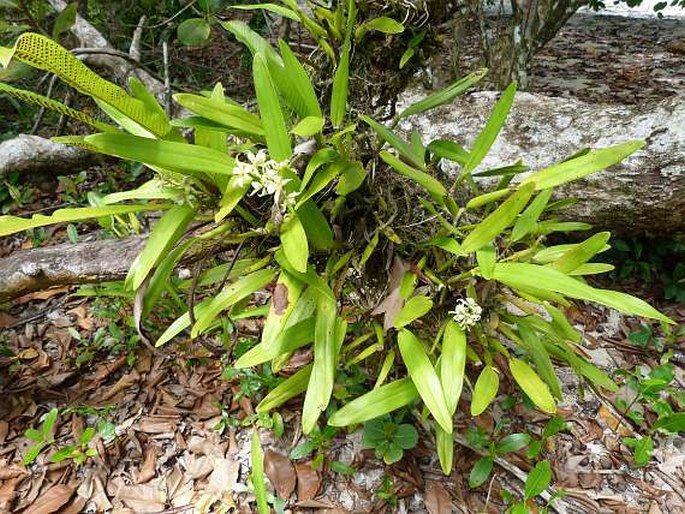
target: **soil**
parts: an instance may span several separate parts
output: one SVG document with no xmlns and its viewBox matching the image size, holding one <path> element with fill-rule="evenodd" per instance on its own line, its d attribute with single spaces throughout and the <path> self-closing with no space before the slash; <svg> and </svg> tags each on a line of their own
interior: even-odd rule
<svg viewBox="0 0 685 514">
<path fill-rule="evenodd" d="M 95 300 L 64 288 L 26 296 L 0 312 L 0 348 L 11 350 L 0 358 L 0 512 L 45 513 L 105 512 L 109 513 L 256 512 L 249 476 L 255 400 L 241 394 L 246 381 L 224 376 L 224 363 L 210 355 L 205 348 L 184 342 L 152 352 L 135 341 L 133 330 L 120 320 L 130 316 L 130 299 L 119 300 L 117 288 Z M 321 449 L 325 458 L 321 468 L 312 467 L 313 453 L 293 462 L 283 457 L 305 440 L 300 432 L 297 402 L 283 409 L 284 437 L 276 437 L 271 430 L 259 429 L 270 486 L 287 499 L 286 512 L 413 512 L 446 513 L 505 512 L 503 490 L 520 498 L 531 464 L 523 449 L 496 461 L 492 480 L 477 489 L 468 488 L 468 474 L 483 452 L 459 435 L 453 474 L 444 478 L 435 457 L 431 435 L 422 434 L 419 445 L 394 466 L 386 466 L 361 445 L 360 431 L 336 435 Z M 551 507 L 555 512 L 685 513 L 685 438 L 655 434 L 655 458 L 644 468 L 633 467 L 631 450 L 622 443 L 622 437 L 638 437 L 646 428 L 629 419 L 614 406 L 618 397 L 582 388 L 571 371 L 561 375 L 566 398 L 559 411 L 569 429 L 544 443 L 541 455 L 552 465 L 555 487 L 567 493 Z M 685 21 L 586 16 L 577 16 L 533 62 L 534 88 L 539 92 L 597 102 L 631 103 L 656 100 L 678 92 L 685 83 Z M 583 349 L 609 374 L 659 364 L 660 353 L 652 347 L 636 346 L 627 336 L 640 328 L 638 321 L 583 304 L 568 311 L 576 326 L 584 335 Z M 526 431 L 538 437 L 549 418 L 519 404 L 509 409 L 497 408 L 472 420 L 462 404 L 457 415 L 460 435 L 470 429 Z M 61 410 L 51 441 L 28 466 L 21 463 L 34 443 L 25 436 L 27 428 L 39 428 L 39 418 L 56 406 Z M 51 463 L 55 451 L 76 443 L 87 425 L 102 428 L 86 446 L 96 451 L 80 466 L 73 458 Z M 682 327 L 685 323 L 685 306 L 667 303 L 642 284 L 632 284 L 629 290 L 656 303 Z M 672 339 L 677 387 L 685 385 L 683 365 L 684 340 Z M 257 336 L 260 326 L 246 322 L 235 327 L 240 339 Z M 336 460 L 356 470 L 352 475 L 333 471 Z"/>
</svg>

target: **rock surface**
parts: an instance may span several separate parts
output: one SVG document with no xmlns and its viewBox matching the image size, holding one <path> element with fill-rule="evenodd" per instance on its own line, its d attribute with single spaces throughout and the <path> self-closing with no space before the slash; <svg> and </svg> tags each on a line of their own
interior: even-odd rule
<svg viewBox="0 0 685 514">
<path fill-rule="evenodd" d="M 594 105 L 574 100 L 519 92 L 503 130 L 479 170 L 512 164 L 520 159 L 533 170 L 541 169 L 572 155 L 582 148 L 600 148 L 635 139 L 646 140 L 646 146 L 618 165 L 560 189 L 559 194 L 575 196 L 581 201 L 566 213 L 567 218 L 594 223 L 596 228 L 613 230 L 618 233 L 661 235 L 685 235 L 685 95 L 676 96 L 650 105 L 622 106 L 603 104 Z M 459 99 L 452 103 L 402 122 L 400 127 L 406 134 L 415 128 L 421 133 L 426 143 L 439 138 L 450 138 L 469 148 L 485 123 L 498 95 L 493 92 L 479 92 Z M 416 90 L 407 93 L 402 103 L 408 104 L 425 96 L 424 92 Z"/>
</svg>

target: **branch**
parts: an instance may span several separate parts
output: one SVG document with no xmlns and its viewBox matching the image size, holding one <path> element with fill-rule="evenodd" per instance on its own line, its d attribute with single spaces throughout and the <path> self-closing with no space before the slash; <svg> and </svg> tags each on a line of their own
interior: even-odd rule
<svg viewBox="0 0 685 514">
<path fill-rule="evenodd" d="M 147 240 L 147 234 L 118 240 L 102 240 L 93 242 L 73 244 L 68 243 L 33 249 L 16 251 L 7 257 L 0 258 L 0 303 L 6 302 L 26 294 L 54 287 L 95 283 L 125 279 L 129 268 Z M 215 255 L 236 245 L 236 242 L 221 238 L 214 240 L 206 240 L 203 244 L 193 245 L 180 261 L 182 265 L 192 264 L 208 256 Z"/>
</svg>

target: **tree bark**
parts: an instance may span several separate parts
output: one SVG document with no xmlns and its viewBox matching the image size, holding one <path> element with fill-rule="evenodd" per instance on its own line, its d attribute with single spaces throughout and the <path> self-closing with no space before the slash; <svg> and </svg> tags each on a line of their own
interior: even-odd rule
<svg viewBox="0 0 685 514">
<path fill-rule="evenodd" d="M 516 81 L 522 90 L 528 89 L 530 82 L 528 72 L 529 65 L 534 55 L 544 47 L 568 21 L 573 14 L 583 5 L 588 3 L 584 0 L 510 0 L 511 12 L 497 14 L 484 12 L 482 0 L 468 0 L 469 7 L 479 20 L 481 40 L 485 59 L 490 72 L 490 78 L 498 89 L 504 89 L 511 81 Z"/>
<path fill-rule="evenodd" d="M 519 92 L 505 126 L 479 170 L 511 165 L 520 159 L 533 170 L 540 169 L 571 156 L 582 148 L 600 148 L 634 139 L 646 139 L 646 146 L 621 163 L 605 171 L 596 173 L 578 182 L 559 188 L 558 195 L 578 197 L 579 203 L 563 214 L 566 218 L 593 223 L 597 229 L 607 229 L 617 233 L 671 236 L 685 236 L 685 95 L 677 96 L 655 104 L 638 106 L 593 105 L 573 100 Z M 425 143 L 441 138 L 453 139 L 469 148 L 484 125 L 498 96 L 492 92 L 483 92 L 468 96 L 402 123 L 401 128 L 408 134 L 414 127 L 423 135 Z M 427 93 L 413 91 L 404 98 L 406 104 L 421 98 Z"/>
</svg>

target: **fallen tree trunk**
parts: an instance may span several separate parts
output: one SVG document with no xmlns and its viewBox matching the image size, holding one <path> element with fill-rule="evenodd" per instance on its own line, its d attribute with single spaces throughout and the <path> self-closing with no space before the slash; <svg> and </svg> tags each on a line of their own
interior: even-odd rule
<svg viewBox="0 0 685 514">
<path fill-rule="evenodd" d="M 673 236 L 685 236 L 685 95 L 673 97 L 656 104 L 637 106 L 593 105 L 573 100 L 519 92 L 503 130 L 479 170 L 510 165 L 521 159 L 533 170 L 540 169 L 566 158 L 583 148 L 600 148 L 634 139 L 646 139 L 646 146 L 618 165 L 560 189 L 559 195 L 577 197 L 580 202 L 564 214 L 567 218 L 593 223 L 597 229 L 608 229 L 616 233 Z M 439 138 L 452 138 L 469 148 L 484 125 L 497 98 L 497 93 L 483 92 L 465 97 L 427 113 L 413 117 L 402 123 L 401 128 L 407 133 L 415 127 L 421 133 L 426 143 Z M 424 92 L 411 92 L 403 99 L 405 104 L 426 96 Z"/>
</svg>

